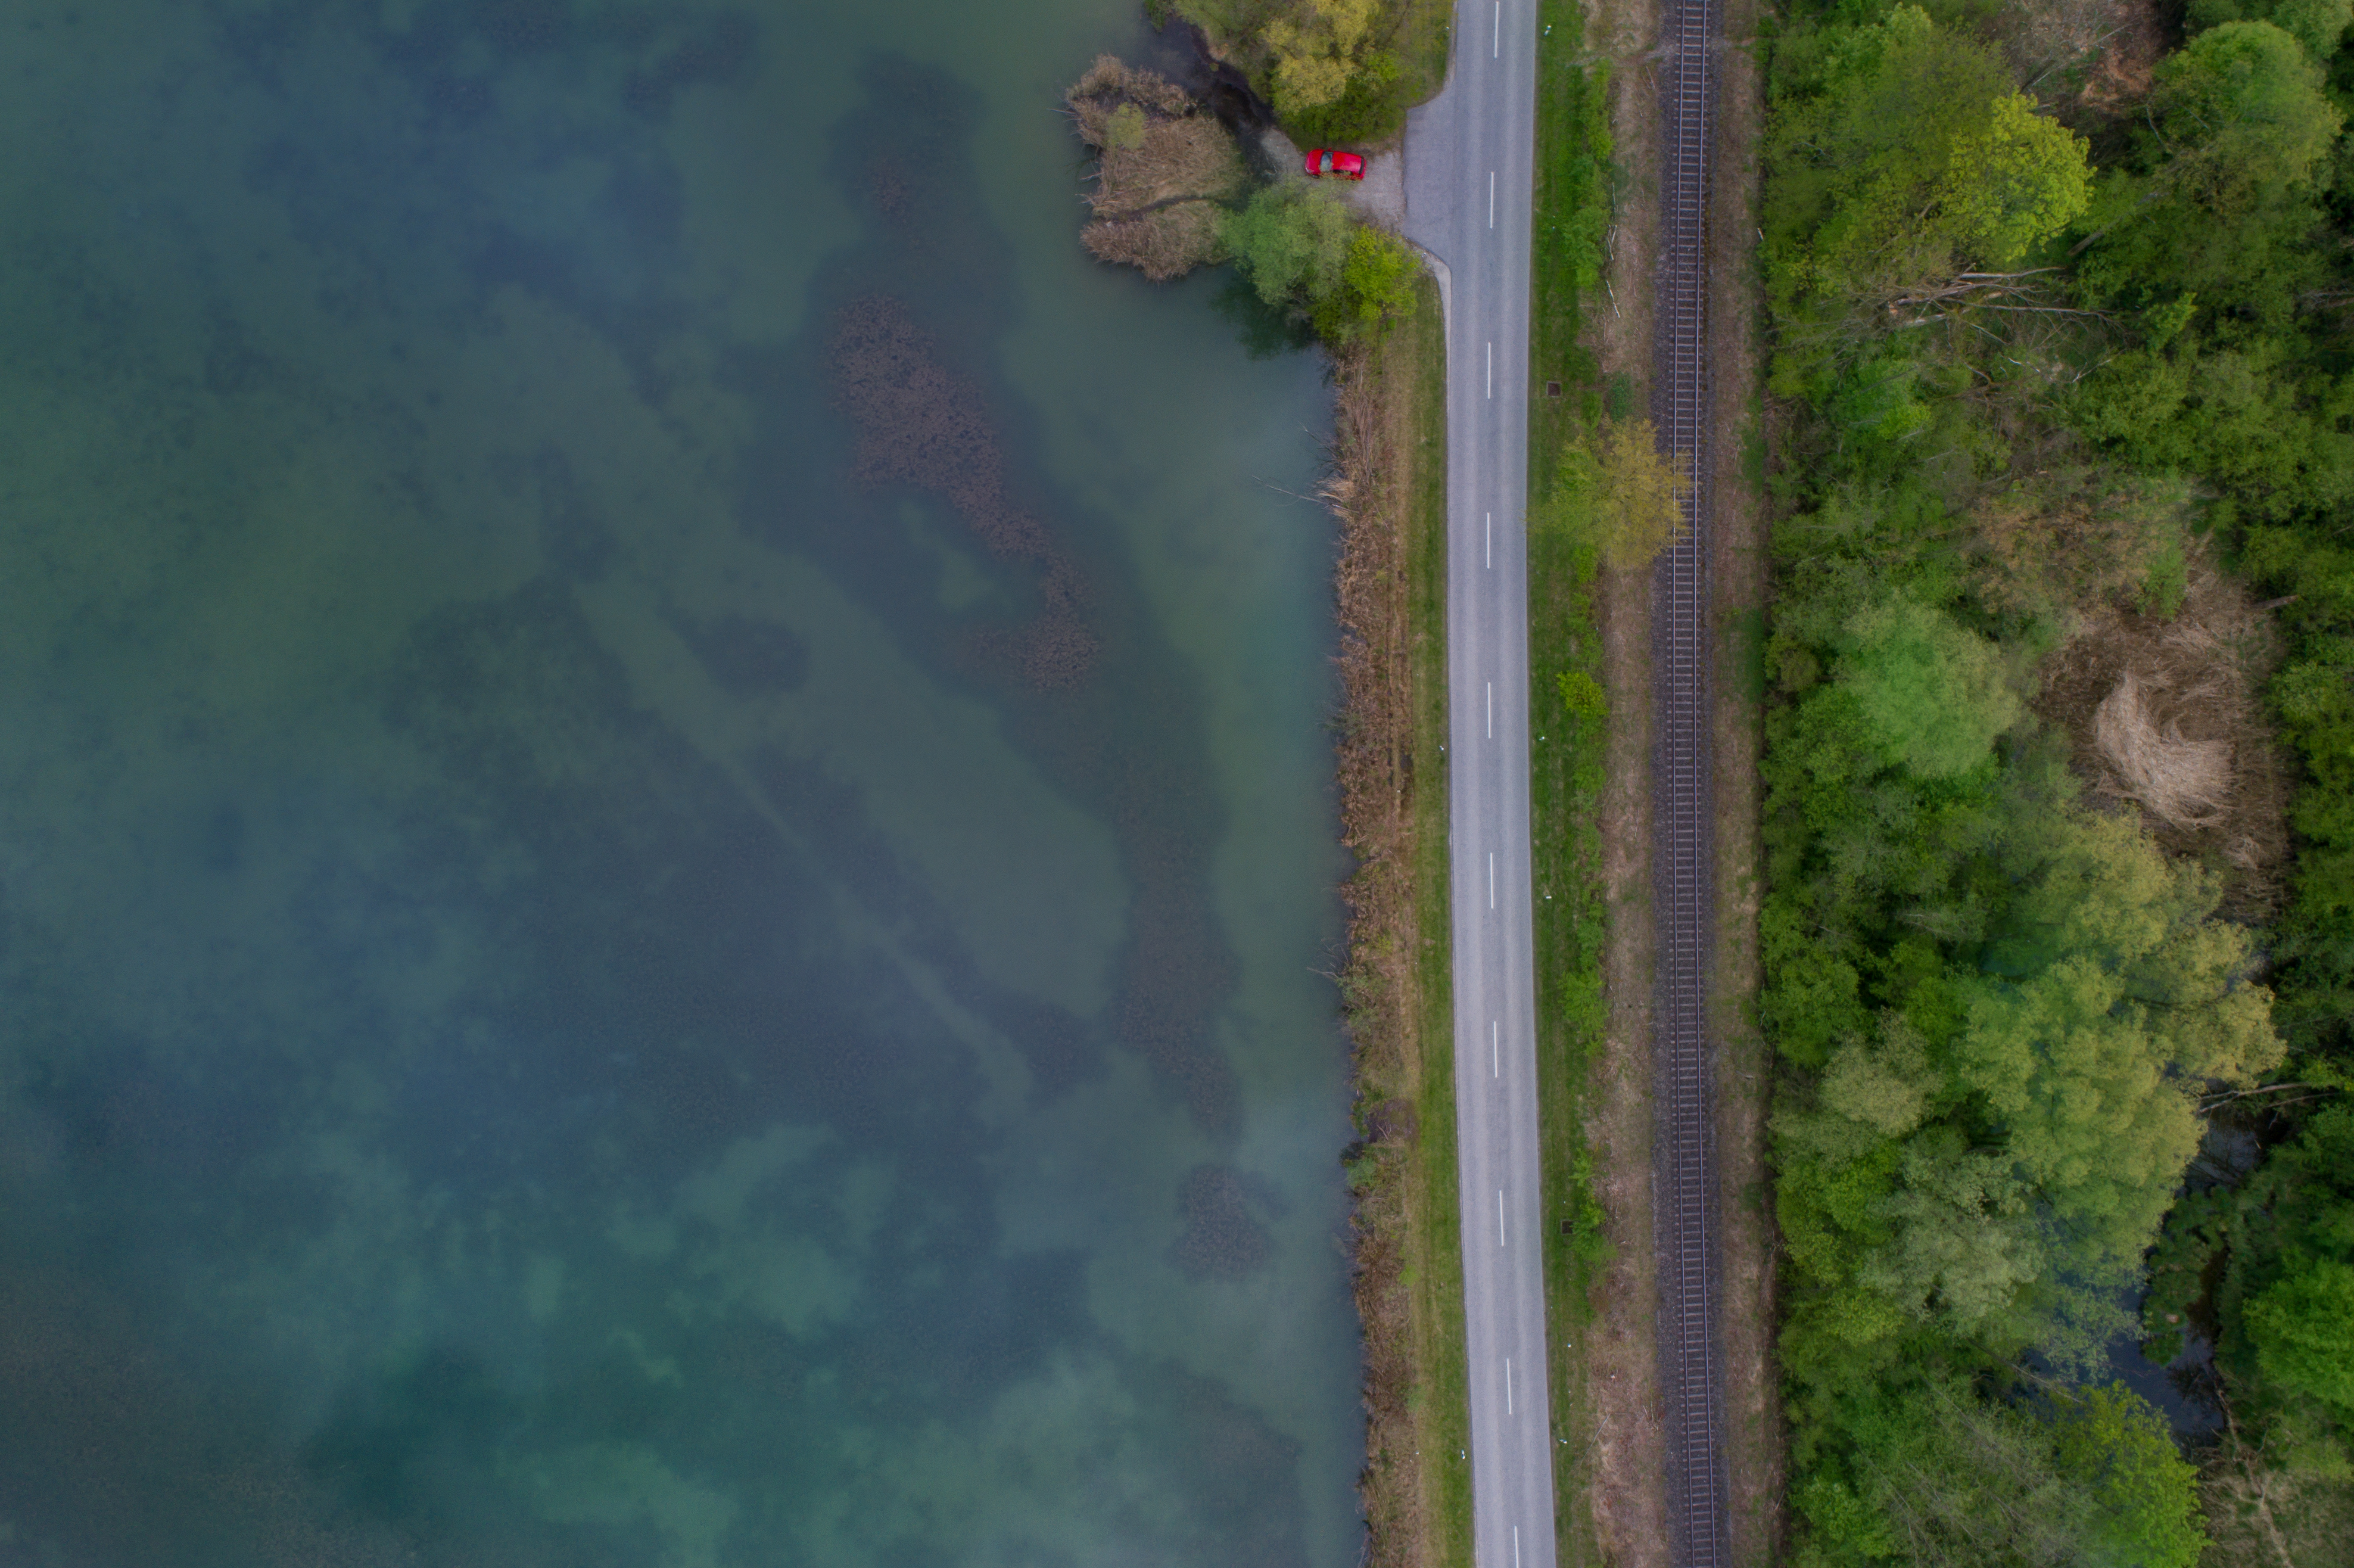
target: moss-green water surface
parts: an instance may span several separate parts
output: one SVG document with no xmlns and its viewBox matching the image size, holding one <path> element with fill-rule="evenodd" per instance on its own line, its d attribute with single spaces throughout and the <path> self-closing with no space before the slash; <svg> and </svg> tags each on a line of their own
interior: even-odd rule
<svg viewBox="0 0 2354 1568">
<path fill-rule="evenodd" d="M 22 0 L 0 24 L 0 1562 L 69 1564 L 1342 1564 L 1355 1556 L 1356 1344 L 1340 1235 L 1346 1086 L 1332 998 L 1330 529 L 1308 505 L 1325 395 L 1311 360 L 1249 361 L 1208 305 L 1212 279 L 1158 291 L 1078 252 L 1077 158 L 1056 94 L 1097 49 L 1137 43 L 1127 0 L 904 0 L 715 6 L 522 0 Z"/>
</svg>

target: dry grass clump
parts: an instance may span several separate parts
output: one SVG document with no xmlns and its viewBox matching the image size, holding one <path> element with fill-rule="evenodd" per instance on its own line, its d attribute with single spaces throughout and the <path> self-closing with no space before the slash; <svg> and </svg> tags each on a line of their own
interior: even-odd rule
<svg viewBox="0 0 2354 1568">
<path fill-rule="evenodd" d="M 2148 580 L 2152 560 L 2179 546 L 2191 499 L 2189 488 L 2177 482 L 2137 480 L 2121 484 L 2094 471 L 2060 466 L 2027 476 L 1979 503 L 1970 514 L 1973 576 L 1981 599 L 1992 609 L 2029 616 L 2058 614 L 2066 607 L 2098 604 L 2138 595 Z"/>
<path fill-rule="evenodd" d="M 2225 739 L 2187 739 L 2181 728 L 2183 711 L 2200 708 L 2222 694 L 2211 676 L 2190 692 L 2149 693 L 2130 667 L 2094 714 L 2093 735 L 2098 750 L 2113 770 L 2120 790 L 2170 827 L 2191 830 L 2213 826 L 2223 820 L 2232 781 L 2232 745 Z M 2168 698 L 2175 712 L 2160 725 L 2152 698 Z"/>
<path fill-rule="evenodd" d="M 1343 841 L 1360 866 L 1342 892 L 1351 912 L 1350 965 L 1343 979 L 1362 1075 L 1384 1079 L 1400 1069 L 1413 1024 L 1415 907 L 1411 746 L 1414 716 L 1403 496 L 1394 482 L 1397 460 L 1379 391 L 1363 353 L 1354 353 L 1335 365 L 1334 465 L 1318 493 L 1342 526 L 1342 550 L 1335 572 L 1345 718 L 1338 748 Z"/>
<path fill-rule="evenodd" d="M 1203 104 L 1154 72 L 1130 67 L 1108 54 L 1100 56 L 1065 97 L 1081 140 L 1098 154 L 1095 187 L 1086 197 L 1096 217 L 1082 233 L 1082 243 L 1098 259 L 1139 267 L 1151 281 L 1166 281 L 1225 258 L 1216 228 L 1222 204 L 1239 195 L 1246 180 L 1246 166 L 1234 139 Z"/>
<path fill-rule="evenodd" d="M 1429 1560 L 1437 1514 L 1437 1477 L 1421 1460 L 1433 1416 L 1427 1401 L 1437 1369 L 1425 1281 L 1433 1262 L 1417 1255 L 1424 1169 L 1416 1101 L 1424 1074 L 1420 973 L 1424 922 L 1446 919 L 1444 901 L 1419 907 L 1415 646 L 1434 630 L 1415 621 L 1413 559 L 1416 397 L 1413 360 L 1359 344 L 1335 356 L 1333 464 L 1317 493 L 1340 524 L 1341 549 L 1334 573 L 1344 710 L 1336 748 L 1342 836 L 1358 866 L 1341 891 L 1349 911 L 1348 959 L 1341 976 L 1364 1138 L 1352 1152 L 1354 1261 L 1351 1288 L 1364 1332 L 1365 1465 L 1357 1485 L 1369 1531 L 1360 1568 L 1408 1568 Z"/>
<path fill-rule="evenodd" d="M 2113 117 L 2136 106 L 2148 90 L 2156 63 L 2166 53 L 2166 30 L 2154 0 L 2011 0 L 1993 16 L 1993 27 L 2020 76 L 2065 111 L 2070 96 L 2084 111 Z"/>
<path fill-rule="evenodd" d="M 1189 201 L 1131 217 L 1097 219 L 1082 230 L 1081 244 L 1101 261 L 1138 267 L 1150 281 L 1165 281 L 1179 278 L 1197 265 L 1211 264 L 1224 257 L 1218 232 L 1219 208 L 1209 202 Z"/>
<path fill-rule="evenodd" d="M 2285 818 L 2289 784 L 2260 694 L 2281 652 L 2269 619 L 2239 583 L 2219 568 L 2209 547 L 2199 546 L 2189 558 L 2181 609 L 2168 619 L 2110 607 L 2086 614 L 2069 641 L 2049 659 L 2037 711 L 2072 736 L 2076 768 L 2099 795 L 2135 804 L 2158 842 L 2171 853 L 2195 855 L 2227 871 L 2226 909 L 2242 917 L 2260 917 L 2277 902 L 2287 844 Z"/>
</svg>

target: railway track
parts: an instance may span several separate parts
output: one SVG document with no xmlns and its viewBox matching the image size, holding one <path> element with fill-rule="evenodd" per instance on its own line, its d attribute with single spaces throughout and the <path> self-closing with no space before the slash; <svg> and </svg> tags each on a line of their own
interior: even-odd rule
<svg viewBox="0 0 2354 1568">
<path fill-rule="evenodd" d="M 1658 953 L 1655 1055 L 1660 1359 L 1669 1463 L 1668 1490 L 1677 1563 L 1715 1568 L 1727 1558 L 1720 1370 L 1715 1330 L 1717 1245 L 1707 1020 L 1709 957 L 1713 937 L 1709 444 L 1712 408 L 1706 291 L 1713 81 L 1714 0 L 1670 0 L 1663 26 L 1669 49 L 1664 101 L 1663 217 L 1653 403 L 1661 447 L 1686 464 L 1691 479 L 1682 538 L 1659 560 L 1655 579 L 1655 886 Z"/>
</svg>

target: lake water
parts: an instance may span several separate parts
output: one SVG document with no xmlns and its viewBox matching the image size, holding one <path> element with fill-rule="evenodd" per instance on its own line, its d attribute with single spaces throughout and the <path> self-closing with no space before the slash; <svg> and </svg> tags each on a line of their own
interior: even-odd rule
<svg viewBox="0 0 2354 1568">
<path fill-rule="evenodd" d="M 1057 95 L 1095 53 L 1141 36 L 1129 0 L 890 0 L 718 8 L 527 0 L 18 0 L 0 37 L 0 1562 L 67 1564 L 1345 1564 L 1357 1555 L 1358 1351 L 1344 1258 L 1345 1056 L 1328 980 L 1340 935 L 1330 761 L 1331 530 L 1308 505 L 1327 397 L 1311 358 L 1252 361 L 1210 306 L 1215 279 L 1161 291 L 1087 262 L 1076 245 L 1079 162 Z"/>
</svg>

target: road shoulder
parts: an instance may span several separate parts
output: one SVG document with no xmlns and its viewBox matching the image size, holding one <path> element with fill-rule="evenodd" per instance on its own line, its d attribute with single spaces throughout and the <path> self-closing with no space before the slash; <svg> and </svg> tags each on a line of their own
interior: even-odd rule
<svg viewBox="0 0 2354 1568">
<path fill-rule="evenodd" d="M 1657 1293 L 1652 1195 L 1651 643 L 1649 573 L 1608 571 L 1582 588 L 1538 538 L 1531 552 L 1532 715 L 1534 726 L 1535 863 L 1557 896 L 1537 902 L 1549 1245 L 1567 1248 L 1551 1220 L 1566 1218 L 1575 1231 L 1598 1220 L 1598 1234 L 1550 1272 L 1560 1563 L 1646 1568 L 1669 1561 L 1654 1304 Z M 1559 446 L 1575 424 L 1647 406 L 1652 336 L 1652 260 L 1658 225 L 1658 100 L 1649 62 L 1659 26 L 1655 0 L 1548 0 L 1540 62 L 1538 245 L 1531 417 L 1532 497 L 1543 494 Z M 1546 272 L 1544 228 L 1568 217 L 1546 189 L 1564 162 L 1545 151 L 1546 139 L 1568 135 L 1559 75 L 1574 69 L 1602 97 L 1617 201 L 1600 276 L 1581 291 Z M 1575 766 L 1561 741 L 1573 722 L 1554 683 L 1566 668 L 1598 678 L 1607 705 L 1597 789 L 1580 791 L 1566 777 Z M 1582 881 L 1600 919 L 1598 949 L 1562 895 Z M 1577 982 L 1598 968 L 1600 1008 L 1582 1003 Z"/>
</svg>

